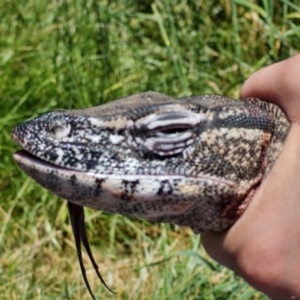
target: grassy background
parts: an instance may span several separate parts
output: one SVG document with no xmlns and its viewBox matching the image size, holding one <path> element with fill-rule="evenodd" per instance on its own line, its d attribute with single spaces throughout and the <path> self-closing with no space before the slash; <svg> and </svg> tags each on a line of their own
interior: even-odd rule
<svg viewBox="0 0 300 300">
<path fill-rule="evenodd" d="M 150 1 L 126 0 L 115 1 L 77 0 L 29 1 L 1 0 L 0 5 L 0 187 L 0 299 L 90 299 L 81 277 L 66 209 L 66 202 L 48 193 L 29 179 L 17 168 L 12 159 L 12 154 L 18 147 L 11 142 L 10 133 L 15 124 L 49 110 L 60 108 L 82 108 L 99 104 L 127 95 L 148 90 L 154 90 L 177 97 L 193 94 L 224 94 L 237 98 L 243 81 L 257 69 L 295 54 L 300 48 L 300 0 L 256 1 L 232 0 L 209 1 L 183 0 Z M 88 233 L 97 262 L 108 285 L 118 292 L 115 296 L 107 292 L 99 282 L 85 256 L 89 280 L 98 299 L 267 299 L 263 295 L 251 288 L 238 277 L 209 259 L 201 248 L 199 236 L 195 235 L 188 229 L 165 224 L 159 225 L 94 211 L 86 209 Z"/>
</svg>

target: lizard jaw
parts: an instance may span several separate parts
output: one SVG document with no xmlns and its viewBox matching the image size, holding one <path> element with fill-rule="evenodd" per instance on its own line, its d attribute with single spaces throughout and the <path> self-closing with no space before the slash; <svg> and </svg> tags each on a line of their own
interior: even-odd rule
<svg viewBox="0 0 300 300">
<path fill-rule="evenodd" d="M 168 218 L 174 218 L 174 223 L 181 224 L 181 216 L 200 204 L 206 193 L 202 189 L 211 186 L 212 190 L 218 188 L 222 188 L 223 192 L 231 194 L 236 188 L 236 184 L 230 181 L 205 175 L 194 177 L 188 177 L 180 175 L 158 175 L 152 176 L 108 174 L 99 174 L 63 168 L 44 161 L 36 157 L 24 150 L 19 150 L 14 155 L 14 159 L 22 170 L 39 184 L 60 197 L 76 204 L 89 207 L 95 209 L 145 219 L 152 221 L 168 222 Z M 210 210 L 214 204 L 208 200 L 203 199 L 207 204 L 207 209 Z M 199 183 L 206 181 L 206 187 Z M 167 221 L 160 221 L 165 218 Z"/>
</svg>

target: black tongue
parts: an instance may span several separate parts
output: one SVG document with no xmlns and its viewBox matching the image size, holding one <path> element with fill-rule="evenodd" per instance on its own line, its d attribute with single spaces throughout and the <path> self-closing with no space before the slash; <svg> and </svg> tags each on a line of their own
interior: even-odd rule
<svg viewBox="0 0 300 300">
<path fill-rule="evenodd" d="M 86 276 L 86 272 L 83 261 L 82 257 L 81 246 L 81 242 L 82 242 L 90 259 L 99 279 L 102 283 L 110 292 L 114 293 L 107 285 L 102 277 L 100 273 L 97 265 L 95 261 L 87 238 L 85 224 L 84 207 L 73 203 L 68 201 L 68 209 L 71 223 L 78 257 L 80 267 L 85 284 L 89 292 L 93 299 L 96 299 L 92 291 Z"/>
</svg>

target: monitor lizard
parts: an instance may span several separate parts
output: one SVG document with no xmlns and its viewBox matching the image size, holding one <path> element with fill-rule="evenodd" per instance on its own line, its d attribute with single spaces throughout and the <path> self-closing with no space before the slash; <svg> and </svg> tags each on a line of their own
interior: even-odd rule
<svg viewBox="0 0 300 300">
<path fill-rule="evenodd" d="M 154 92 L 146 92 L 133 95 L 102 105 L 82 110 L 60 110 L 49 112 L 18 125 L 13 129 L 12 137 L 23 149 L 16 152 L 13 157 L 22 170 L 39 184 L 67 201 L 81 270 L 89 292 L 94 297 L 87 280 L 81 254 L 81 241 L 85 247 L 100 280 L 107 287 L 99 272 L 88 242 L 85 229 L 83 205 L 99 210 L 145 219 L 156 222 L 169 222 L 183 226 L 188 226 L 196 233 L 207 231 L 221 232 L 230 227 L 243 213 L 261 182 L 265 178 L 279 154 L 289 130 L 290 124 L 283 112 L 275 105 L 251 98 L 240 101 L 217 95 L 188 96 L 177 100 L 169 96 Z"/>
</svg>

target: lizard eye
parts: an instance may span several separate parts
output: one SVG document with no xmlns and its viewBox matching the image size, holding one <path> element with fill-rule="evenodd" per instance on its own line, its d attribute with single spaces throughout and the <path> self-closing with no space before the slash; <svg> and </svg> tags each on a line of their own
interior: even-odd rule
<svg viewBox="0 0 300 300">
<path fill-rule="evenodd" d="M 152 114 L 139 120 L 135 124 L 137 131 L 137 137 L 134 139 L 137 143 L 142 145 L 152 152 L 161 156 L 167 156 L 180 153 L 187 147 L 193 143 L 196 135 L 196 125 L 206 118 L 202 114 L 198 114 L 188 111 L 182 112 L 167 112 L 159 114 Z"/>
<path fill-rule="evenodd" d="M 65 137 L 68 136 L 71 130 L 71 126 L 68 124 L 69 125 L 61 124 L 56 124 L 52 126 L 51 125 L 50 131 L 55 138 L 60 139 Z"/>
</svg>

